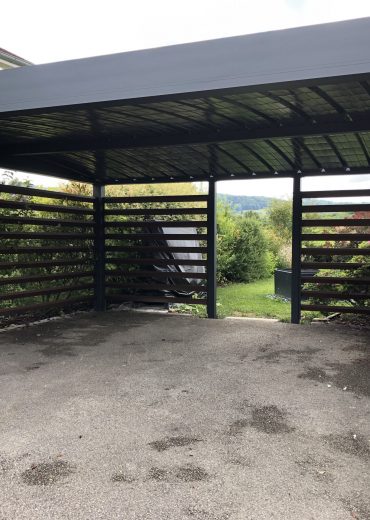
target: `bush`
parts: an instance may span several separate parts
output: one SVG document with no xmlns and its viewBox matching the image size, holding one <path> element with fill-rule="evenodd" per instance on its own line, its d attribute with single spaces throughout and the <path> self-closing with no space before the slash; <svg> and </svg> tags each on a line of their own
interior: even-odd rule
<svg viewBox="0 0 370 520">
<path fill-rule="evenodd" d="M 273 255 L 268 251 L 267 242 L 265 237 L 260 219 L 253 213 L 247 213 L 243 215 L 235 214 L 229 206 L 220 205 L 218 213 L 218 237 L 217 241 L 218 267 L 218 282 L 250 282 L 267 277 L 271 274 L 275 266 L 275 260 Z"/>
</svg>

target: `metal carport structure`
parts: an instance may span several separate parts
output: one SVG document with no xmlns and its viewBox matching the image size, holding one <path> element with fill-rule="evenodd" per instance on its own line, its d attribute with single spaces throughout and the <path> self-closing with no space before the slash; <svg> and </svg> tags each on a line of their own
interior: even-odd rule
<svg viewBox="0 0 370 520">
<path fill-rule="evenodd" d="M 95 270 L 95 298 L 100 308 L 104 308 L 104 230 L 103 211 L 105 203 L 104 186 L 110 184 L 208 181 L 209 185 L 207 216 L 208 315 L 215 317 L 215 184 L 216 180 L 288 177 L 294 178 L 293 268 L 292 321 L 298 323 L 300 316 L 302 218 L 301 178 L 305 176 L 339 174 L 370 173 L 370 18 L 355 20 L 167 47 L 15 69 L 0 72 L 0 167 L 59 177 L 94 184 L 96 265 Z M 338 195 L 370 195 L 370 189 L 357 194 L 342 192 Z M 367 225 L 366 219 L 358 225 Z"/>
</svg>

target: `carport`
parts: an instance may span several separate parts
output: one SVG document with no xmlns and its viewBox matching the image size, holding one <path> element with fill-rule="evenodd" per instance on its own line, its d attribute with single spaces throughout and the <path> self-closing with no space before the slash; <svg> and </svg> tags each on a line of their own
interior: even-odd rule
<svg viewBox="0 0 370 520">
<path fill-rule="evenodd" d="M 196 250 L 205 256 L 198 264 L 206 266 L 208 274 L 201 276 L 207 297 L 191 299 L 193 303 L 206 304 L 209 318 L 216 318 L 216 184 L 219 180 L 288 177 L 293 178 L 293 258 L 292 323 L 299 323 L 302 310 L 317 310 L 370 313 L 362 303 L 369 293 L 360 290 L 347 295 L 358 303 L 351 307 L 301 302 L 301 296 L 343 299 L 344 295 L 334 290 L 346 277 L 306 277 L 301 275 L 302 267 L 347 270 L 358 268 L 360 263 L 337 261 L 337 255 L 354 257 L 359 249 L 346 246 L 346 241 L 362 242 L 370 239 L 370 234 L 347 232 L 348 219 L 303 219 L 301 214 L 370 210 L 370 204 L 343 204 L 332 206 L 304 205 L 304 199 L 370 196 L 370 189 L 345 191 L 336 186 L 326 192 L 301 192 L 301 179 L 306 176 L 370 174 L 370 18 L 357 20 L 223 39 L 8 70 L 0 72 L 0 167 L 94 184 L 93 196 L 71 195 L 23 187 L 0 185 L 0 193 L 14 196 L 0 198 L 0 207 L 10 211 L 1 216 L 1 269 L 16 268 L 20 273 L 14 278 L 1 277 L 1 287 L 38 282 L 45 285 L 37 290 L 20 291 L 8 290 L 0 297 L 10 305 L 1 311 L 3 318 L 43 308 L 66 308 L 81 301 L 94 302 L 96 310 L 105 310 L 107 302 L 127 300 L 117 289 L 138 289 L 140 272 L 131 270 L 132 265 L 146 266 L 159 262 L 150 255 L 155 251 L 144 242 L 154 235 L 142 231 L 149 223 L 159 223 L 158 214 L 169 218 L 159 221 L 170 225 L 172 215 L 184 215 L 182 226 L 206 229 L 197 235 L 173 234 L 172 240 L 202 240 Z M 208 182 L 208 194 L 188 197 L 105 197 L 104 186 L 118 184 L 197 182 Z M 56 280 L 72 280 L 67 299 L 18 307 L 15 302 L 23 296 L 31 298 L 45 294 L 61 294 L 67 288 L 49 285 Z M 129 297 L 135 301 L 183 301 L 183 298 L 142 296 L 134 293 Z M 32 246 L 32 240 L 52 239 L 61 244 L 46 251 L 41 245 Z M 303 247 L 305 242 L 324 241 L 341 243 L 343 247 Z M 361 215 L 349 223 L 360 230 L 369 225 L 369 219 Z M 57 218 L 47 219 L 31 216 L 33 211 L 55 211 Z M 368 288 L 369 278 L 351 278 L 351 284 Z M 36 278 L 28 270 L 42 266 L 50 270 Z M 315 291 L 302 290 L 302 285 L 309 282 L 319 285 Z M 12 231 L 12 225 L 23 223 L 28 226 L 24 232 Z M 333 283 L 333 291 L 320 291 L 320 283 Z M 121 220 L 129 215 L 142 216 L 142 221 Z M 68 210 L 63 205 L 66 199 L 77 204 Z M 33 195 L 47 202 L 30 202 L 28 198 Z M 16 246 L 19 239 L 27 239 L 27 247 Z M 317 232 L 303 233 L 304 227 L 317 228 Z M 370 248 L 363 248 L 360 255 L 370 255 Z M 166 209 L 152 207 L 156 203 L 166 204 Z M 333 233 L 319 231 L 332 225 Z M 73 268 L 64 273 L 58 268 L 66 266 Z M 149 210 L 139 205 L 153 202 Z M 73 253 L 91 255 L 76 258 Z"/>
</svg>

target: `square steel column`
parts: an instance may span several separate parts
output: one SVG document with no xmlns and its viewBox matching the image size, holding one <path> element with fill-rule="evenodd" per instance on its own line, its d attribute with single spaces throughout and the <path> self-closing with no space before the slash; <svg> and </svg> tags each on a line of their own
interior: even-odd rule
<svg viewBox="0 0 370 520">
<path fill-rule="evenodd" d="M 299 324 L 301 317 L 301 252 L 302 216 L 301 178 L 297 176 L 293 178 L 293 195 L 292 228 L 292 263 L 291 298 L 291 323 Z"/>
<path fill-rule="evenodd" d="M 207 312 L 208 318 L 217 318 L 216 298 L 217 282 L 216 278 L 217 272 L 216 237 L 217 233 L 216 210 L 216 184 L 214 180 L 210 180 L 208 187 L 207 219 L 207 232 L 208 236 L 207 247 Z"/>
<path fill-rule="evenodd" d="M 105 283 L 105 237 L 104 214 L 104 205 L 105 187 L 101 185 L 93 185 L 94 209 L 94 260 L 94 306 L 96 311 L 106 311 Z"/>
</svg>

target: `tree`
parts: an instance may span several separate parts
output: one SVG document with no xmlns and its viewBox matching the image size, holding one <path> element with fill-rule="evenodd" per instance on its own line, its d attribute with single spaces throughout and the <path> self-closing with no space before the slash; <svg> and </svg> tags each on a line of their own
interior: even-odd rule
<svg viewBox="0 0 370 520">
<path fill-rule="evenodd" d="M 291 243 L 292 227 L 292 200 L 283 200 L 273 199 L 268 208 L 267 213 L 268 224 L 280 238 L 286 242 Z"/>
</svg>

